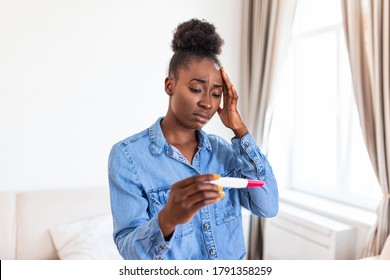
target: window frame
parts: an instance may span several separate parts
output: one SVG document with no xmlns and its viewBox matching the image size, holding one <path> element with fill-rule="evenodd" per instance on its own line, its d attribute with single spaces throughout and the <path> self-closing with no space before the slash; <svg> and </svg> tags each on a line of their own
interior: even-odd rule
<svg viewBox="0 0 390 280">
<path fill-rule="evenodd" d="M 350 191 L 348 183 L 350 179 L 349 175 L 352 152 L 351 148 L 352 138 L 356 128 L 356 117 L 356 104 L 354 98 L 352 86 L 352 82 L 350 82 L 348 93 L 343 93 L 346 79 L 351 80 L 349 71 L 348 58 L 343 63 L 342 56 L 347 54 L 345 47 L 345 41 L 342 21 L 300 32 L 293 32 L 288 50 L 288 59 L 292 59 L 291 64 L 286 67 L 297 70 L 297 57 L 293 55 L 297 53 L 297 45 L 303 41 L 322 34 L 331 33 L 335 35 L 337 47 L 337 67 L 336 98 L 337 102 L 336 115 L 336 145 L 337 149 L 336 154 L 336 164 L 338 164 L 336 171 L 335 185 L 332 190 L 327 190 L 317 185 L 304 186 L 295 184 L 294 173 L 294 157 L 296 152 L 294 147 L 294 143 L 297 138 L 296 134 L 297 116 L 297 105 L 296 103 L 298 91 L 297 84 L 297 71 L 291 71 L 294 75 L 293 82 L 294 108 L 293 115 L 294 120 L 290 135 L 292 141 L 287 149 L 288 151 L 288 161 L 285 179 L 282 188 L 290 191 L 294 191 L 312 195 L 333 201 L 372 211 L 375 210 L 380 199 L 380 191 L 379 184 L 375 186 L 377 195 L 368 198 L 357 195 Z M 345 118 L 342 105 L 344 101 L 349 106 L 347 118 L 349 120 L 343 125 Z M 347 71 L 342 70 L 342 67 L 347 67 Z M 272 149 L 269 149 L 270 155 L 272 155 Z M 369 161 L 368 156 L 365 160 Z M 372 162 L 369 162 L 370 167 Z M 347 168 L 342 167 L 347 166 Z"/>
</svg>

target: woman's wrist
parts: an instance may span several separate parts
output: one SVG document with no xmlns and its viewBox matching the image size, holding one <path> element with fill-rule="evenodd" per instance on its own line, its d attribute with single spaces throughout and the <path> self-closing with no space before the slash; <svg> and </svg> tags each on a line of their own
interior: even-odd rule
<svg viewBox="0 0 390 280">
<path fill-rule="evenodd" d="M 235 129 L 233 129 L 233 131 L 235 135 L 235 137 L 242 139 L 241 138 L 243 137 L 249 132 L 246 126 L 244 125 L 245 126 Z"/>
<path fill-rule="evenodd" d="M 168 241 L 169 241 L 173 234 L 176 227 L 176 225 L 169 223 L 168 218 L 165 214 L 165 212 L 163 208 L 158 215 L 158 220 L 160 228 L 165 240 Z"/>
</svg>

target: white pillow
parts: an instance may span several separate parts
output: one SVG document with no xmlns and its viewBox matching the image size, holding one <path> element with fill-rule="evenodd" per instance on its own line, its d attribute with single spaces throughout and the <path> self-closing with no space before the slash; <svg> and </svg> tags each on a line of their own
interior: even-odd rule
<svg viewBox="0 0 390 280">
<path fill-rule="evenodd" d="M 120 260 L 122 259 L 114 243 L 112 235 L 113 224 L 112 223 L 112 218 L 110 214 L 106 214 L 87 219 L 74 222 L 57 225 L 53 227 L 49 230 L 55 247 L 57 251 L 59 258 L 65 260 Z"/>
</svg>

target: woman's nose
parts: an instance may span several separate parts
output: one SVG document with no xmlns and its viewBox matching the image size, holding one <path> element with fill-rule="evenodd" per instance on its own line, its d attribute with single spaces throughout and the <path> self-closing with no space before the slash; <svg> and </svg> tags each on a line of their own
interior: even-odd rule
<svg viewBox="0 0 390 280">
<path fill-rule="evenodd" d="M 200 97 L 198 104 L 201 107 L 207 110 L 208 109 L 212 109 L 212 103 L 211 94 L 208 92 L 204 92 Z"/>
<path fill-rule="evenodd" d="M 205 109 L 211 109 L 212 107 L 211 102 L 210 100 L 205 98 L 205 99 L 200 100 L 198 103 L 199 106 Z"/>
</svg>

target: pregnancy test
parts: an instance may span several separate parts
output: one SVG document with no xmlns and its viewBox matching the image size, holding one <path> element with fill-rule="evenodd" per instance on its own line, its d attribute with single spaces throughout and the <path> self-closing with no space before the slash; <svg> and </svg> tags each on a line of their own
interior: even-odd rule
<svg viewBox="0 0 390 280">
<path fill-rule="evenodd" d="M 230 188 L 248 188 L 263 187 L 264 185 L 264 181 L 260 180 L 255 180 L 239 178 L 229 177 L 220 177 L 220 178 L 209 182 L 223 187 Z"/>
</svg>

